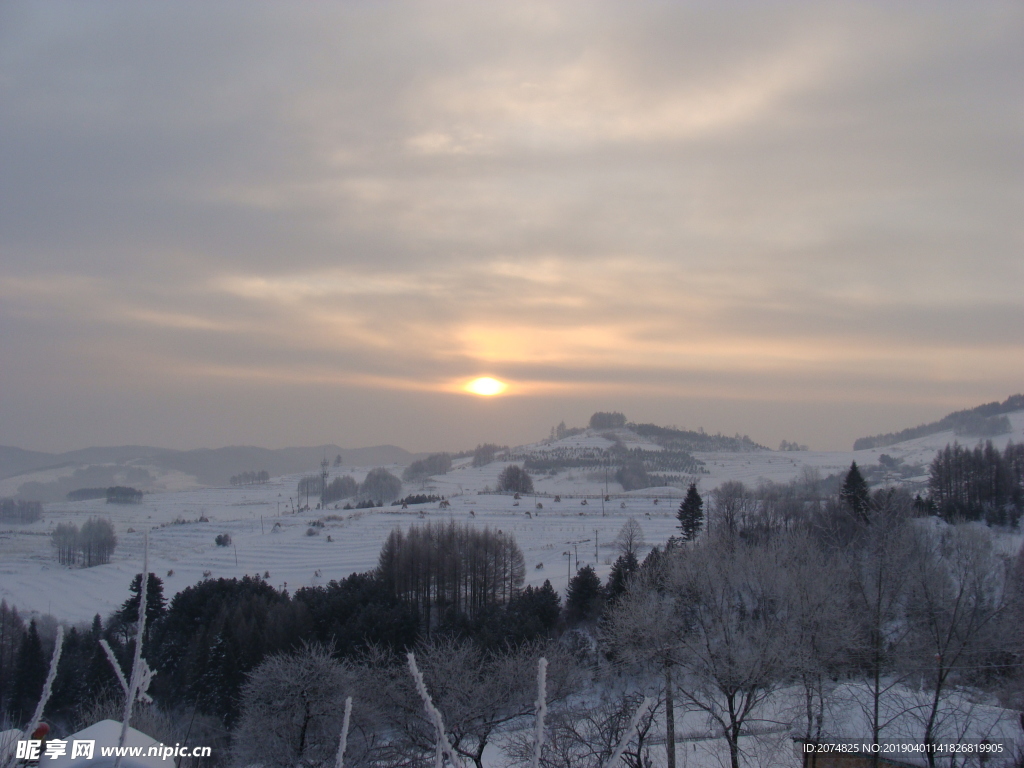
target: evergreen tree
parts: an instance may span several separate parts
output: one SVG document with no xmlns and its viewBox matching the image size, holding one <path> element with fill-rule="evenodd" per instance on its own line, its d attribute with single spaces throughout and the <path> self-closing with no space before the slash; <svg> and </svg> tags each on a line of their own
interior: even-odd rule
<svg viewBox="0 0 1024 768">
<path fill-rule="evenodd" d="M 87 702 L 88 698 L 85 688 L 85 677 L 82 672 L 88 664 L 89 634 L 80 634 L 76 627 L 72 627 L 65 636 L 56 676 L 45 713 L 47 717 L 68 720 L 72 717 L 75 709 Z"/>
<path fill-rule="evenodd" d="M 166 600 L 163 593 L 163 581 L 153 573 L 149 573 L 147 583 L 146 620 L 144 643 L 144 652 L 148 644 L 152 629 L 158 620 L 166 614 Z M 131 595 L 116 613 L 115 618 L 122 626 L 129 628 L 133 637 L 138 616 L 142 573 L 135 576 L 129 588 Z"/>
<path fill-rule="evenodd" d="M 9 699 L 17 666 L 17 656 L 25 631 L 24 621 L 20 618 L 16 607 L 9 607 L 5 599 L 0 604 L 0 716 L 8 709 Z"/>
<path fill-rule="evenodd" d="M 696 538 L 703 526 L 704 521 L 703 504 L 702 498 L 698 492 L 695 483 L 691 483 L 677 513 L 683 541 L 692 541 Z"/>
<path fill-rule="evenodd" d="M 569 581 L 565 605 L 567 621 L 572 624 L 596 620 L 601 614 L 603 607 L 603 591 L 601 581 L 591 566 L 587 565 L 577 571 L 576 575 Z"/>
<path fill-rule="evenodd" d="M 631 552 L 627 552 L 619 557 L 614 563 L 605 588 L 605 594 L 609 601 L 613 602 L 625 593 L 629 578 L 639 569 L 639 563 L 635 555 Z"/>
<path fill-rule="evenodd" d="M 14 722 L 23 724 L 30 718 L 40 697 L 48 670 L 48 663 L 43 651 L 35 620 L 32 620 L 21 641 L 13 683 L 9 708 L 9 712 Z"/>
<path fill-rule="evenodd" d="M 840 499 L 858 516 L 865 522 L 869 522 L 867 513 L 870 505 L 870 499 L 868 486 L 854 460 L 845 479 L 840 492 Z"/>
</svg>

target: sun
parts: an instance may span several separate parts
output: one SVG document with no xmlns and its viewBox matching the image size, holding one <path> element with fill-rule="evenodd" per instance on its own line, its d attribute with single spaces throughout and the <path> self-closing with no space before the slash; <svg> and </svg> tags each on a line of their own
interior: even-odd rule
<svg viewBox="0 0 1024 768">
<path fill-rule="evenodd" d="M 490 377 L 479 377 L 469 382 L 464 386 L 464 390 L 470 393 L 487 397 L 501 395 L 509 388 L 506 383 Z"/>
</svg>

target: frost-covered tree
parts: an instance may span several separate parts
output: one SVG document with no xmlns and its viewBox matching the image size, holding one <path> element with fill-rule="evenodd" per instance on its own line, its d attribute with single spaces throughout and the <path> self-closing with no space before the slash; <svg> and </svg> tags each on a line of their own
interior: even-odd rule
<svg viewBox="0 0 1024 768">
<path fill-rule="evenodd" d="M 672 548 L 664 553 L 656 547 L 648 556 L 634 578 L 628 582 L 625 594 L 618 599 L 601 628 L 602 637 L 620 664 L 631 665 L 663 677 L 664 685 L 662 699 L 665 705 L 665 725 L 668 768 L 675 768 L 675 691 L 674 674 L 681 660 L 682 638 L 689 629 L 686 596 L 666 588 L 668 571 L 672 564 L 674 556 Z"/>
<path fill-rule="evenodd" d="M 292 768 L 297 765 L 324 766 L 333 764 L 340 735 L 345 698 L 355 690 L 355 677 L 333 658 L 325 647 L 311 644 L 292 654 L 276 654 L 268 657 L 250 673 L 241 693 L 241 715 L 234 737 L 233 758 L 240 765 L 262 765 L 268 768 Z M 366 744 L 359 745 L 360 727 L 351 727 L 345 754 L 352 764 L 358 764 L 358 753 L 365 750 Z M 353 714 L 357 723 L 361 716 L 358 705 Z"/>
<path fill-rule="evenodd" d="M 916 541 L 923 549 L 918 559 L 919 565 L 910 571 L 907 615 L 914 632 L 910 641 L 911 657 L 919 670 L 925 689 L 931 691 L 923 711 L 923 744 L 935 745 L 941 725 L 941 713 L 945 696 L 957 684 L 968 685 L 977 681 L 994 648 L 999 645 L 996 633 L 998 619 L 1008 607 L 1004 564 L 994 550 L 993 542 L 988 530 L 958 525 L 937 535 L 919 536 Z M 929 765 L 935 765 L 934 752 L 928 751 Z"/>
<path fill-rule="evenodd" d="M 648 768 L 651 764 L 650 747 L 661 701 L 639 712 L 645 697 L 635 692 L 615 695 L 605 691 L 599 700 L 559 709 L 547 717 L 546 735 L 539 762 L 540 768 L 604 768 L 609 765 L 624 765 L 628 768 Z M 532 755 L 533 745 L 530 732 L 524 730 L 511 737 L 506 750 L 514 765 L 527 765 Z M 617 746 L 625 742 L 618 760 L 611 762 Z"/>
<path fill-rule="evenodd" d="M 779 565 L 780 552 L 776 546 L 757 547 L 731 537 L 717 537 L 676 554 L 665 589 L 687 601 L 683 615 L 686 625 L 680 636 L 679 659 L 687 677 L 677 689 L 690 708 L 702 711 L 721 729 L 729 749 L 731 768 L 740 768 L 740 739 L 748 730 L 750 720 L 757 718 L 759 708 L 783 682 L 790 651 L 787 640 L 788 616 Z"/>
<path fill-rule="evenodd" d="M 449 637 L 432 639 L 416 647 L 415 660 L 433 705 L 441 715 L 447 741 L 456 755 L 482 768 L 484 751 L 495 738 L 515 722 L 523 722 L 535 712 L 537 660 L 543 655 L 549 659 L 546 689 L 548 703 L 564 698 L 578 684 L 574 669 L 563 656 L 552 649 L 530 644 L 489 652 L 470 642 Z M 382 747 L 382 760 L 416 757 L 423 764 L 434 756 L 438 738 L 435 722 L 425 709 L 424 702 L 408 667 L 389 654 L 371 651 L 367 657 L 367 666 L 361 669 L 363 681 L 360 691 L 363 700 L 380 713 L 386 731 L 392 734 L 391 744 Z"/>
</svg>

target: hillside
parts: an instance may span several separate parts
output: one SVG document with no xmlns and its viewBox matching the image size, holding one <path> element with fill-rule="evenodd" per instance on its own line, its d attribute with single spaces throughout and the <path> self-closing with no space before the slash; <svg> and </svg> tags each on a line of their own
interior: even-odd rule
<svg viewBox="0 0 1024 768">
<path fill-rule="evenodd" d="M 880 447 L 884 447 L 942 432 L 952 430 L 957 436 L 970 437 L 989 437 L 1005 434 L 1011 429 L 1007 414 L 1024 409 L 1024 393 L 1008 397 L 1003 403 L 994 402 L 951 413 L 937 421 L 894 432 L 859 438 L 854 443 L 854 451 Z"/>
<path fill-rule="evenodd" d="M 347 449 L 332 445 L 270 449 L 248 446 L 233 446 L 214 449 L 175 450 L 144 446 L 94 447 L 56 454 L 0 446 L 0 496 L 54 502 L 63 501 L 69 492 L 81 488 L 129 485 L 145 491 L 166 491 L 190 488 L 228 485 L 232 476 L 243 472 L 265 470 L 274 476 L 303 472 L 316 472 L 325 455 L 331 463 L 340 454 L 343 466 L 369 466 L 408 463 L 419 456 L 392 445 Z"/>
</svg>

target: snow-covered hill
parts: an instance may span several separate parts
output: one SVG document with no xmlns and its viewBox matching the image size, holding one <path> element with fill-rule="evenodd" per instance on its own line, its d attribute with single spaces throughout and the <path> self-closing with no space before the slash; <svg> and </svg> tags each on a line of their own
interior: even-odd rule
<svg viewBox="0 0 1024 768">
<path fill-rule="evenodd" d="M 536 495 L 518 500 L 491 492 L 506 461 L 473 468 L 469 459 L 458 461 L 449 473 L 405 486 L 404 493 L 430 493 L 449 498 L 450 509 L 440 509 L 438 503 L 362 510 L 331 509 L 289 514 L 301 473 L 279 476 L 266 485 L 172 490 L 146 495 L 141 505 L 106 504 L 104 500 L 46 503 L 42 521 L 28 525 L 6 524 L 0 528 L 0 597 L 22 610 L 52 614 L 61 619 L 86 622 L 96 613 L 106 614 L 127 599 L 129 582 L 141 566 L 144 531 L 149 532 L 152 570 L 164 579 L 168 596 L 206 577 L 229 577 L 268 572 L 270 584 L 290 589 L 323 583 L 375 567 L 381 545 L 390 529 L 427 520 L 456 520 L 513 533 L 527 558 L 527 584 L 541 584 L 547 578 L 561 592 L 576 565 L 592 564 L 605 577 L 616 555 L 614 537 L 630 516 L 640 522 L 648 544 L 663 543 L 676 529 L 675 512 L 684 490 L 678 487 L 650 488 L 625 494 L 614 479 L 614 466 L 579 467 L 534 476 Z M 703 472 L 694 475 L 703 494 L 732 479 L 755 485 L 762 479 L 785 483 L 813 467 L 822 475 L 844 472 L 854 460 L 863 468 L 878 464 L 882 453 L 920 470 L 905 480 L 923 482 L 934 454 L 957 437 L 950 431 L 879 449 L 842 452 L 782 452 L 762 450 L 692 454 L 703 464 Z M 62 521 L 82 522 L 94 515 L 111 518 L 120 541 L 111 564 L 85 569 L 60 566 L 52 553 L 49 533 Z M 514 449 L 518 456 L 577 450 L 606 450 L 616 439 L 651 452 L 662 446 L 621 434 L 614 438 L 588 431 L 559 441 L 548 441 Z M 1012 432 L 992 439 L 997 446 L 1024 440 L 1024 413 L 1010 413 Z M 334 469 L 331 474 L 351 474 L 360 482 L 371 467 Z M 230 533 L 232 546 L 218 548 L 213 539 L 219 534 Z M 391 465 L 389 470 L 401 475 L 402 465 Z"/>
</svg>

